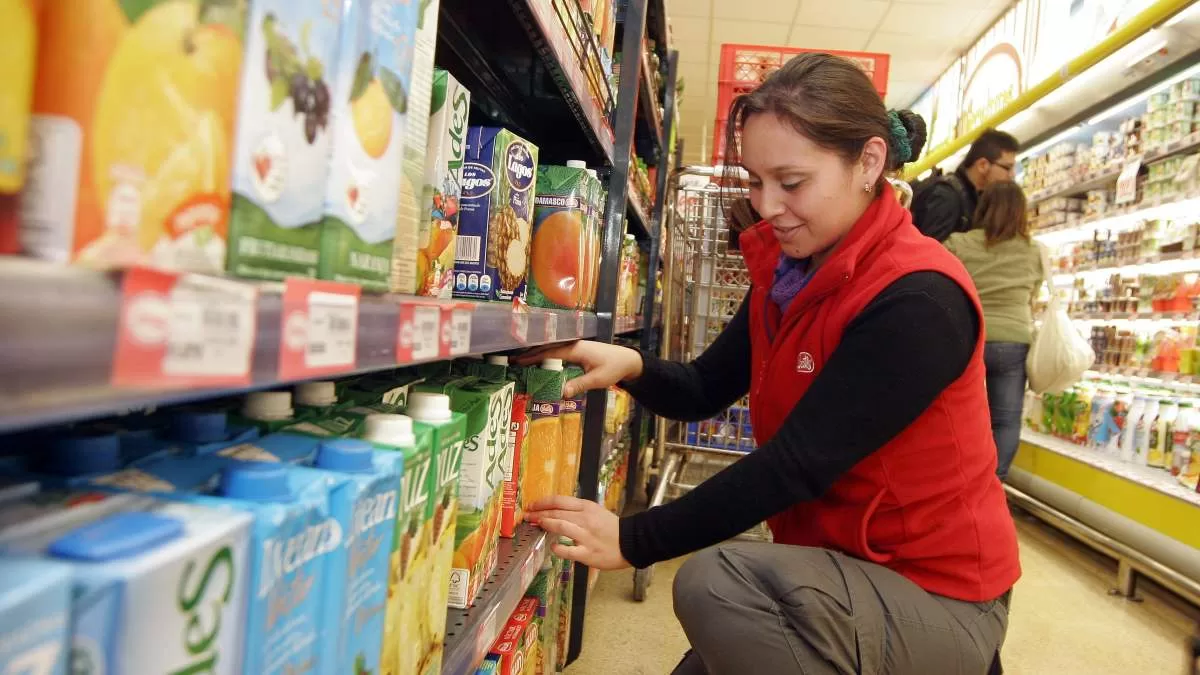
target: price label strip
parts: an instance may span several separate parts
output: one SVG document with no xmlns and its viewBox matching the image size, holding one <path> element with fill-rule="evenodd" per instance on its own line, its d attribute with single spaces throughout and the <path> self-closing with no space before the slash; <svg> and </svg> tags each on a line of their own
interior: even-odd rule
<svg viewBox="0 0 1200 675">
<path fill-rule="evenodd" d="M 135 267 L 124 275 L 122 302 L 112 376 L 113 386 L 181 388 L 249 384 L 256 326 L 257 289 L 249 284 L 191 274 L 179 274 Z"/>
<path fill-rule="evenodd" d="M 450 356 L 463 356 L 469 354 L 471 349 L 471 335 L 474 305 L 465 303 L 460 303 L 450 309 L 452 333 L 450 343 Z"/>
<path fill-rule="evenodd" d="M 406 301 L 400 305 L 400 324 L 398 333 L 397 362 L 403 364 L 433 360 L 439 358 L 441 339 L 441 311 L 437 304 Z"/>
<path fill-rule="evenodd" d="M 286 281 L 283 299 L 279 371 L 279 379 L 288 380 L 339 373 L 352 370 L 356 364 L 358 309 L 361 290 L 357 285 L 307 279 L 292 278 Z"/>
<path fill-rule="evenodd" d="M 544 332 L 546 342 L 551 343 L 558 341 L 558 316 L 553 312 L 544 312 L 545 329 Z"/>
</svg>

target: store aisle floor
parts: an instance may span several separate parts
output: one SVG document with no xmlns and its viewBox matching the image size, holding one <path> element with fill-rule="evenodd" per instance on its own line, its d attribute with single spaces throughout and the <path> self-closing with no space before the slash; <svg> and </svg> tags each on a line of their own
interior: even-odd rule
<svg viewBox="0 0 1200 675">
<path fill-rule="evenodd" d="M 1034 520 L 1018 516 L 1023 574 L 1015 592 L 1010 629 L 1003 653 L 1007 675 L 1129 675 L 1172 675 L 1185 672 L 1184 644 L 1196 620 L 1152 595 L 1141 605 L 1107 595 L 1115 577 L 1111 565 Z M 671 608 L 671 582 L 680 562 L 658 565 L 648 601 L 639 605 L 631 600 L 632 572 L 603 573 L 589 603 L 587 638 L 581 658 L 567 670 L 567 675 L 668 675 L 688 646 Z"/>
</svg>

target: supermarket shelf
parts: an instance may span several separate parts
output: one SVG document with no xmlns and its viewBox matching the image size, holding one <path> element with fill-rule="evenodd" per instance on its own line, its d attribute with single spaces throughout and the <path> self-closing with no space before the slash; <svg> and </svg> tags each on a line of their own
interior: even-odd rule
<svg viewBox="0 0 1200 675">
<path fill-rule="evenodd" d="M 1091 448 L 1083 447 L 1057 437 L 1023 428 L 1020 440 L 1070 458 L 1155 491 L 1178 499 L 1195 506 L 1200 506 L 1200 494 L 1179 483 L 1177 479 L 1164 470 L 1122 461 L 1109 453 Z"/>
<path fill-rule="evenodd" d="M 20 258 L 0 258 L 0 284 L 15 291 L 0 296 L 0 432 L 121 413 L 129 410 L 180 403 L 284 385 L 297 379 L 280 378 L 282 284 L 261 284 L 253 314 L 257 328 L 253 335 L 248 385 L 208 387 L 119 387 L 113 384 L 115 353 L 122 302 L 122 274 L 108 274 Z M 479 354 L 513 350 L 535 345 L 596 336 L 596 315 L 577 312 L 534 309 L 516 314 L 509 303 L 455 302 L 441 305 L 470 310 L 469 340 L 462 353 Z M 386 295 L 363 295 L 358 306 L 354 364 L 322 376 L 340 377 L 447 358 L 441 354 L 410 360 L 396 359 L 402 305 L 429 305 L 431 299 Z M 439 325 L 436 341 L 443 341 L 447 326 Z"/>
<path fill-rule="evenodd" d="M 1115 183 L 1126 161 L 1123 161 L 1116 165 L 1110 165 L 1099 170 L 1090 172 L 1079 180 L 1075 180 L 1033 192 L 1028 196 L 1031 207 L 1040 202 L 1055 198 L 1076 196 Z M 1154 149 L 1148 149 L 1141 159 L 1143 165 L 1200 148 L 1200 132 L 1194 132 L 1188 136 Z"/>
<path fill-rule="evenodd" d="M 632 232 L 640 240 L 644 240 L 650 237 L 650 221 L 646 210 L 641 201 L 631 179 L 627 189 L 627 201 L 629 214 L 633 216 L 630 221 Z"/>
<path fill-rule="evenodd" d="M 1102 216 L 1084 219 L 1079 221 L 1035 230 L 1033 236 L 1044 243 L 1063 243 L 1075 240 L 1089 238 L 1095 231 L 1120 230 L 1133 226 L 1144 220 L 1175 217 L 1177 215 L 1191 215 L 1200 205 L 1200 191 L 1148 200 L 1125 207 L 1117 207 Z"/>
<path fill-rule="evenodd" d="M 1168 372 L 1159 372 L 1144 368 L 1106 366 L 1102 365 L 1095 367 L 1087 372 L 1087 378 L 1101 380 L 1120 381 L 1140 385 L 1200 393 L 1200 375 L 1193 375 Z"/>
<path fill-rule="evenodd" d="M 1178 311 L 1176 312 L 1072 312 L 1069 317 L 1074 320 L 1090 322 L 1134 322 L 1161 323 L 1165 322 L 1176 323 L 1183 323 L 1200 322 L 1200 312 L 1192 311 Z"/>
<path fill-rule="evenodd" d="M 521 525 L 513 539 L 500 539 L 497 570 L 484 586 L 474 606 L 466 610 L 450 610 L 447 619 L 447 632 L 442 671 L 442 675 L 473 675 L 495 641 L 536 575 L 540 571 L 547 556 L 546 533 L 530 525 Z"/>
<path fill-rule="evenodd" d="M 1093 264 L 1078 266 L 1074 270 L 1055 273 L 1053 278 L 1056 285 L 1071 281 L 1076 277 L 1082 275 L 1110 275 L 1119 273 L 1166 274 L 1200 270 L 1200 251 L 1193 250 L 1167 254 L 1158 254 L 1142 257 L 1131 263 L 1112 265 Z"/>
<path fill-rule="evenodd" d="M 663 137 L 663 124 L 653 72 L 651 68 L 648 54 L 644 50 L 641 56 L 641 84 L 639 98 L 639 106 L 641 110 L 641 116 L 647 126 L 651 136 L 654 140 L 656 148 L 661 146 L 665 141 Z"/>
<path fill-rule="evenodd" d="M 614 334 L 619 335 L 626 335 L 636 333 L 642 329 L 642 324 L 640 317 L 630 316 L 619 316 L 614 323 Z"/>
</svg>

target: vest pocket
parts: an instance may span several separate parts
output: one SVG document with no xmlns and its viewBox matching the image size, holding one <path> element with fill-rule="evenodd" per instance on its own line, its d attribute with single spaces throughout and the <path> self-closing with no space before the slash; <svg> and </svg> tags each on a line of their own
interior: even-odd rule
<svg viewBox="0 0 1200 675">
<path fill-rule="evenodd" d="M 881 488 L 868 504 L 862 514 L 857 526 L 857 542 L 858 554 L 868 561 L 876 564 L 885 565 L 895 557 L 893 552 L 882 552 L 876 551 L 871 547 L 868 534 L 870 529 L 871 521 L 876 515 L 883 500 L 887 493 L 887 488 Z"/>
</svg>

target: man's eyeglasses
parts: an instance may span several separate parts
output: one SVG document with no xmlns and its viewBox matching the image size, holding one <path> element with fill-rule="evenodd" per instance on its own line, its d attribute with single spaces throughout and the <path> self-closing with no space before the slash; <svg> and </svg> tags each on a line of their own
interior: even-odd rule
<svg viewBox="0 0 1200 675">
<path fill-rule="evenodd" d="M 1006 173 L 1011 174 L 1014 172 L 1015 164 L 1005 164 L 998 162 L 992 162 L 992 165 L 1003 169 Z"/>
</svg>

